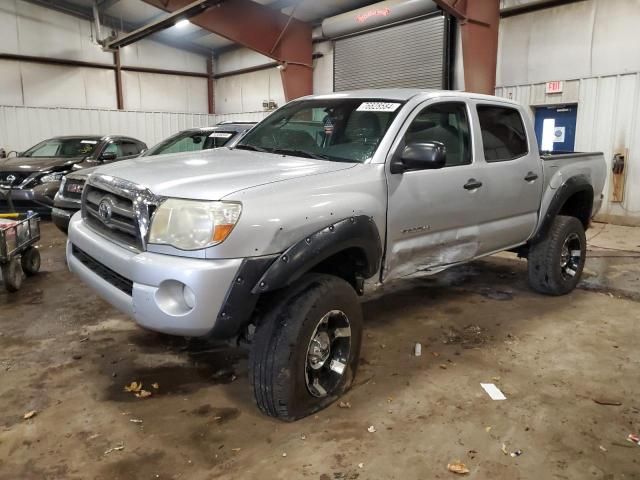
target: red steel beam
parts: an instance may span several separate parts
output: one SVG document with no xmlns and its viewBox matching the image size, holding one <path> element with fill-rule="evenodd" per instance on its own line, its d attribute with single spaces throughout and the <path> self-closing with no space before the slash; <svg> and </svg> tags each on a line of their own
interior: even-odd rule
<svg viewBox="0 0 640 480">
<path fill-rule="evenodd" d="M 499 0 L 434 0 L 442 9 L 459 20 L 459 24 L 461 29 L 465 90 L 477 93 L 494 94 L 495 90 L 497 59 L 499 19 L 500 17 Z"/>
<path fill-rule="evenodd" d="M 249 0 L 226 0 L 189 19 L 194 24 L 273 59 L 282 65 L 281 73 L 286 101 L 313 93 L 312 52 L 312 29 L 310 25 L 268 7 Z M 171 13 L 190 4 L 193 0 L 143 0 L 144 2 Z"/>
</svg>

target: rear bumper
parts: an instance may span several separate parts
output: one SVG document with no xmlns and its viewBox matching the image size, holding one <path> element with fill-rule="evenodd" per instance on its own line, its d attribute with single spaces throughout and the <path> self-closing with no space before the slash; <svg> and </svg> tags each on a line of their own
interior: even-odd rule
<svg viewBox="0 0 640 480">
<path fill-rule="evenodd" d="M 203 336 L 209 334 L 213 328 L 228 291 L 242 262 L 242 259 L 205 260 L 129 250 L 119 246 L 91 230 L 82 222 L 81 215 L 72 216 L 69 226 L 69 238 L 67 244 L 67 261 L 70 269 L 101 296 L 119 310 L 133 317 L 140 326 L 152 330 L 175 335 L 188 336 Z M 184 284 L 193 294 L 192 299 L 186 303 L 184 299 Z"/>
</svg>

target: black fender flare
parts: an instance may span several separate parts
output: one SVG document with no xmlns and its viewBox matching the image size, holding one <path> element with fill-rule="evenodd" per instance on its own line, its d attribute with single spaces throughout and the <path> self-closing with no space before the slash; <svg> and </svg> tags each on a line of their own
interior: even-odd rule
<svg viewBox="0 0 640 480">
<path fill-rule="evenodd" d="M 546 235 L 553 221 L 569 198 L 576 193 L 583 192 L 589 193 L 591 198 L 591 205 L 589 205 L 589 218 L 591 218 L 591 214 L 593 207 L 593 197 L 594 193 L 592 184 L 586 175 L 576 175 L 566 180 L 554 195 L 537 231 L 528 243 L 532 244 L 541 241 Z"/>
<path fill-rule="evenodd" d="M 346 249 L 357 248 L 363 251 L 367 263 L 362 270 L 357 273 L 363 278 L 370 278 L 378 271 L 382 256 L 382 245 L 378 229 L 372 217 L 361 215 L 342 219 L 306 237 L 290 247 L 279 256 L 268 268 L 253 288 L 252 293 L 256 294 L 272 291 L 289 285 L 326 259 Z"/>
<path fill-rule="evenodd" d="M 282 253 L 260 257 L 250 257 L 243 260 L 233 283 L 229 288 L 224 302 L 217 316 L 215 324 L 207 336 L 212 339 L 228 339 L 237 335 L 249 324 L 260 295 L 289 285 L 324 260 L 339 252 L 349 248 L 359 248 L 364 252 L 366 260 L 365 269 L 357 273 L 364 278 L 369 278 L 377 273 L 382 256 L 382 247 L 379 233 L 376 225 L 372 218 L 367 216 L 355 216 L 340 220 L 300 240 Z"/>
</svg>

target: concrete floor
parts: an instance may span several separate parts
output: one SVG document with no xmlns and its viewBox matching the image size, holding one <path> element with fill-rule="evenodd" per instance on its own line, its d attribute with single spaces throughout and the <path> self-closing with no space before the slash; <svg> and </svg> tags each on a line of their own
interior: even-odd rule
<svg viewBox="0 0 640 480">
<path fill-rule="evenodd" d="M 386 295 L 365 300 L 366 331 L 357 382 L 345 398 L 352 408 L 333 406 L 313 417 L 288 425 L 263 416 L 255 408 L 247 379 L 247 353 L 145 332 L 100 300 L 66 271 L 63 254 L 65 238 L 50 225 L 43 225 L 43 273 L 26 281 L 18 294 L 0 294 L 0 479 L 216 479 L 443 479 L 457 477 L 447 471 L 447 464 L 460 459 L 469 469 L 468 479 L 640 479 L 640 447 L 625 441 L 628 434 L 640 431 L 640 307 L 640 228 L 596 226 L 589 233 L 593 245 L 581 289 L 563 298 L 544 297 L 531 292 L 526 285 L 526 263 L 504 254 L 433 277 L 408 280 L 389 287 Z M 494 382 L 508 396 L 506 401 L 492 401 L 480 387 L 480 382 Z M 143 400 L 123 390 L 131 381 L 141 381 L 154 395 Z M 421 358 L 411 355 L 416 340 L 424 345 Z M 503 453 L 503 443 L 507 452 L 522 449 L 522 456 L 512 457 Z M 31 419 L 22 419 L 29 410 L 38 412 Z"/>
</svg>

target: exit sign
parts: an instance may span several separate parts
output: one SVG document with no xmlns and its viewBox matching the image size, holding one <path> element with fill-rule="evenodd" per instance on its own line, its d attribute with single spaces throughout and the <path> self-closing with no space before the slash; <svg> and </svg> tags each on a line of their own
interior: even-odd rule
<svg viewBox="0 0 640 480">
<path fill-rule="evenodd" d="M 546 83 L 546 94 L 562 93 L 563 89 L 563 82 L 561 81 L 552 81 Z"/>
</svg>

